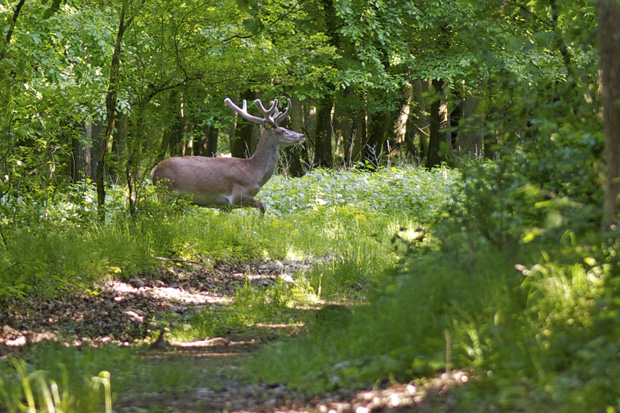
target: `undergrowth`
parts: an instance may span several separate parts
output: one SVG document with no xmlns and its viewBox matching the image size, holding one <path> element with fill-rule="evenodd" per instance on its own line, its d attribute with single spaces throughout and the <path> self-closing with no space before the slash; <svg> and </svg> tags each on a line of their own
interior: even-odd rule
<svg viewBox="0 0 620 413">
<path fill-rule="evenodd" d="M 129 218 L 122 213 L 123 193 L 116 190 L 117 202 L 111 202 L 108 221 L 103 225 L 95 218 L 94 196 L 67 194 L 66 198 L 50 200 L 42 213 L 38 205 L 33 213 L 42 214 L 35 224 L 30 220 L 4 234 L 6 243 L 0 251 L 0 301 L 28 296 L 52 297 L 68 290 L 91 288 L 101 278 L 129 279 L 135 274 L 154 274 L 163 263 L 157 257 L 188 259 L 203 257 L 209 262 L 231 259 L 259 262 L 268 259 L 284 259 L 307 260 L 330 256 L 337 262 L 343 261 L 360 263 L 364 256 L 386 255 L 378 259 L 390 262 L 389 247 L 382 247 L 397 228 L 429 219 L 441 205 L 449 201 L 451 188 L 457 173 L 446 169 L 430 173 L 420 168 L 409 168 L 380 171 L 374 174 L 352 172 L 339 174 L 320 171 L 292 181 L 276 176 L 266 185 L 259 195 L 270 209 L 263 219 L 253 210 L 236 210 L 228 213 L 185 205 L 161 205 L 150 199 L 144 200 L 137 218 Z M 81 185 L 74 190 L 89 192 L 95 189 Z M 80 199 L 78 204 L 68 201 Z"/>
<path fill-rule="evenodd" d="M 320 170 L 299 179 L 288 180 L 275 176 L 258 195 L 269 209 L 263 218 L 254 210 L 220 211 L 193 207 L 181 202 L 161 205 L 154 197 L 143 200 L 136 218 L 129 218 L 123 213 L 124 195 L 118 188 L 112 188 L 106 223 L 98 222 L 91 186 L 80 185 L 74 189 L 81 192 L 51 199 L 43 210 L 37 205 L 38 220 L 30 219 L 3 233 L 6 243 L 0 251 L 0 302 L 8 305 L 29 297 L 53 299 L 68 293 L 95 293 L 103 279 L 129 280 L 137 275 L 155 278 L 176 261 L 200 261 L 210 267 L 222 262 L 260 263 L 270 260 L 301 263 L 301 269 L 292 275 L 294 283 L 282 281 L 268 286 L 246 285 L 238 289 L 233 303 L 216 311 L 209 309 L 196 313 L 191 319 L 171 323 L 167 337 L 179 340 L 196 340 L 269 324 L 332 325 L 334 319 L 345 320 L 349 311 L 321 312 L 318 319 L 313 309 L 330 302 L 363 302 L 371 291 L 375 291 L 408 247 L 398 240 L 430 221 L 446 203 L 450 202 L 458 173 L 447 169 L 431 172 L 415 167 L 383 169 L 373 174 L 362 172 L 332 173 Z M 18 409 L 32 391 L 41 410 L 52 381 L 58 388 L 67 411 L 90 411 L 91 406 L 104 406 L 104 392 L 93 388 L 93 382 L 101 383 L 100 371 L 109 371 L 115 395 L 126 392 L 179 391 L 194 386 L 199 378 L 192 367 L 179 364 L 171 370 L 170 364 L 152 365 L 136 358 L 133 349 L 113 347 L 73 349 L 54 344 L 35 346 L 30 352 L 21 377 L 11 373 L 15 369 L 8 363 L 0 363 L 4 407 Z"/>
<path fill-rule="evenodd" d="M 247 363 L 247 368 L 257 380 L 288 385 L 310 394 L 319 394 L 343 388 L 363 388 L 395 381 L 423 380 L 451 369 L 464 369 L 471 378 L 467 386 L 453 391 L 452 398 L 462 411 L 480 412 L 489 411 L 620 411 L 620 349 L 619 256 L 618 233 L 602 234 L 591 226 L 597 223 L 597 191 L 589 199 L 579 191 L 563 192 L 561 187 L 537 189 L 532 181 L 512 172 L 501 161 L 490 165 L 473 166 L 465 171 L 458 202 L 451 204 L 423 236 L 410 242 L 398 265 L 379 281 L 379 286 L 367 295 L 369 303 L 309 323 L 308 334 L 272 343 Z M 576 192 L 581 196 L 578 203 L 573 197 Z"/>
</svg>

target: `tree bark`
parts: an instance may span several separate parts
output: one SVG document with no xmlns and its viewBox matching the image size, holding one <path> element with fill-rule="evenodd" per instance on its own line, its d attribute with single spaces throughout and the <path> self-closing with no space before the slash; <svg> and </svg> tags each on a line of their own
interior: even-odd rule
<svg viewBox="0 0 620 413">
<path fill-rule="evenodd" d="M 72 172 L 72 182 L 77 182 L 84 179 L 89 179 L 95 182 L 96 160 L 100 158 L 101 139 L 104 125 L 102 120 L 98 118 L 94 119 L 91 118 L 86 121 L 83 126 L 82 138 L 78 139 L 73 139 L 72 144 L 72 162 L 71 166 Z"/>
<path fill-rule="evenodd" d="M 598 0 L 597 5 L 599 49 L 602 78 L 602 89 L 603 119 L 605 138 L 605 154 L 606 166 L 603 228 L 617 225 L 620 208 L 619 198 L 620 194 L 620 24 L 620 5 L 617 0 Z"/>
<path fill-rule="evenodd" d="M 366 144 L 363 149 L 364 151 L 364 160 L 377 169 L 380 163 L 380 158 L 387 152 L 386 148 L 387 132 L 389 126 L 394 123 L 390 121 L 391 117 L 389 113 L 385 112 L 378 112 L 371 116 L 368 127 L 368 138 Z"/>
<path fill-rule="evenodd" d="M 412 108 L 413 94 L 413 84 L 409 84 L 402 90 L 402 103 L 396 123 L 394 126 L 394 137 L 396 144 L 400 146 L 406 142 L 407 129 L 409 124 L 409 119 L 411 115 Z M 411 149 L 408 145 L 409 151 Z"/>
<path fill-rule="evenodd" d="M 163 160 L 167 154 L 170 156 L 179 156 L 183 154 L 182 152 L 184 147 L 182 138 L 183 134 L 182 98 L 180 92 L 177 90 L 172 90 L 169 95 L 168 104 L 173 115 L 172 119 L 165 127 L 162 137 L 161 149 L 158 155 L 157 161 Z"/>
<path fill-rule="evenodd" d="M 428 82 L 424 82 L 420 79 L 414 79 L 413 84 L 412 97 L 409 116 L 407 122 L 405 137 L 405 141 L 408 151 L 415 157 L 421 157 L 426 156 L 428 149 L 428 136 L 426 130 L 428 126 L 427 105 L 426 101 L 423 97 L 424 93 L 428 93 Z M 419 147 L 419 150 L 416 146 L 416 136 Z"/>
<path fill-rule="evenodd" d="M 433 79 L 432 86 L 434 90 L 430 107 L 430 123 L 429 144 L 426 162 L 426 167 L 430 169 L 440 164 L 442 160 L 439 153 L 440 149 L 440 144 L 442 140 L 442 136 L 439 132 L 441 123 L 441 98 L 440 98 L 442 82 L 441 80 Z"/>
<path fill-rule="evenodd" d="M 236 134 L 231 137 L 230 148 L 232 157 L 245 158 L 251 157 L 252 145 L 252 137 L 254 124 L 244 120 L 241 117 L 237 116 L 237 121 Z M 247 89 L 241 96 L 240 99 L 248 100 L 248 109 L 256 97 L 255 93 Z"/>
<path fill-rule="evenodd" d="M 108 89 L 106 96 L 106 110 L 105 123 L 106 127 L 102 141 L 102 150 L 97 165 L 96 179 L 98 214 L 101 221 L 105 221 L 105 182 L 104 178 L 105 166 L 105 162 L 109 147 L 111 137 L 114 131 L 116 120 L 116 109 L 118 90 L 118 86 L 120 75 L 120 63 L 121 49 L 123 36 L 126 30 L 131 24 L 133 20 L 133 16 L 126 20 L 125 17 L 128 5 L 128 0 L 123 1 L 119 19 L 119 23 L 115 46 L 110 67 L 110 75 Z"/>
<path fill-rule="evenodd" d="M 326 96 L 321 99 L 317 112 L 316 128 L 315 151 L 315 161 L 319 167 L 331 168 L 333 166 L 332 147 L 332 133 L 331 114 L 333 103 L 331 96 Z"/>
<path fill-rule="evenodd" d="M 472 159 L 481 159 L 483 154 L 482 152 L 483 146 L 483 138 L 481 124 L 484 119 L 484 114 L 479 113 L 478 109 L 481 99 L 480 94 L 478 90 L 474 90 L 471 94 L 465 96 L 463 114 L 465 121 L 462 127 L 459 129 L 456 142 L 458 151 L 460 157 L 468 161 Z"/>
<path fill-rule="evenodd" d="M 305 142 L 300 145 L 295 145 L 286 149 L 285 151 L 288 162 L 288 174 L 294 177 L 299 177 L 303 176 L 305 172 L 302 158 L 305 154 L 305 160 L 307 160 L 307 147 Z M 303 130 L 303 124 L 304 114 L 302 102 L 296 97 L 291 98 L 292 106 L 290 116 L 290 129 L 294 131 L 299 132 Z"/>
<path fill-rule="evenodd" d="M 204 136 L 202 144 L 200 147 L 200 155 L 210 157 L 214 157 L 217 155 L 218 145 L 219 130 L 215 126 L 211 125 L 204 125 L 203 130 Z"/>
</svg>

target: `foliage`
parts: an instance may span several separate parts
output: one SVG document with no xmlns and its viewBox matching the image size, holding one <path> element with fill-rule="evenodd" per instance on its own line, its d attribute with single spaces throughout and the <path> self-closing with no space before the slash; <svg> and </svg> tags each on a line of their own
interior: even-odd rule
<svg viewBox="0 0 620 413">
<path fill-rule="evenodd" d="M 484 244 L 472 253 L 463 242 L 447 243 L 443 240 L 417 248 L 403 261 L 398 271 L 384 281 L 381 292 L 370 298 L 370 306 L 354 307 L 342 322 L 335 318 L 338 328 L 328 322 L 312 325 L 308 335 L 275 343 L 265 348 L 261 356 L 248 362 L 248 368 L 262 380 L 278 383 L 284 382 L 312 393 L 321 393 L 342 387 L 363 386 L 390 378 L 399 381 L 428 376 L 447 369 L 446 361 L 454 368 L 467 369 L 474 377 L 474 382 L 456 393 L 461 407 L 467 411 L 528 408 L 537 409 L 598 411 L 618 403 L 614 372 L 617 367 L 616 307 L 613 298 L 617 275 L 617 243 L 578 244 L 573 233 L 563 237 L 559 247 L 551 245 L 540 256 L 525 250 L 517 255 L 500 253 L 492 245 Z M 449 360 L 446 351 L 446 342 L 448 335 L 452 346 Z"/>
<path fill-rule="evenodd" d="M 107 224 L 93 224 L 95 213 L 94 187 L 79 184 L 69 194 L 57 194 L 42 205 L 32 202 L 27 209 L 30 218 L 36 209 L 37 221 L 14 219 L 9 241 L 0 253 L 2 291 L 0 299 L 18 299 L 28 296 L 50 297 L 67 290 L 82 291 L 104 277 L 130 279 L 133 274 L 152 273 L 161 265 L 154 257 L 189 259 L 205 257 L 211 262 L 224 259 L 241 259 L 245 261 L 258 261 L 266 259 L 305 259 L 332 254 L 334 260 L 314 271 L 333 273 L 337 267 L 352 265 L 351 270 L 365 267 L 368 274 L 391 260 L 389 239 L 398 227 L 409 225 L 412 219 L 422 222 L 437 211 L 439 205 L 447 202 L 455 173 L 445 170 L 430 173 L 418 168 L 391 169 L 376 174 L 354 173 L 335 174 L 320 170 L 299 180 L 274 179 L 263 189 L 262 198 L 271 209 L 265 219 L 257 220 L 252 211 L 240 210 L 228 214 L 188 206 L 183 204 L 158 206 L 152 193 L 152 203 L 144 202 L 141 211 L 134 220 L 122 215 L 127 194 L 120 188 L 109 194 L 108 209 L 111 222 Z M 358 243 L 350 243 L 359 233 L 373 235 L 360 238 Z M 405 212 L 413 206 L 419 207 L 412 216 Z M 391 197 L 396 188 L 400 196 Z M 337 294 L 337 289 L 330 288 L 331 294 Z M 378 264 L 369 266 L 368 260 Z"/>
<path fill-rule="evenodd" d="M 180 334 L 202 338 L 231 328 L 304 319 L 308 334 L 274 343 L 247 367 L 261 380 L 285 383 L 314 392 L 431 375 L 453 366 L 471 371 L 474 383 L 456 395 L 464 410 L 533 410 L 586 411 L 618 408 L 618 234 L 599 234 L 603 142 L 600 120 L 594 2 L 553 0 L 536 2 L 463 0 L 401 2 L 393 0 L 337 1 L 124 0 L 80 2 L 5 2 L 0 9 L 0 108 L 0 303 L 89 291 L 104 278 L 130 279 L 138 273 L 154 277 L 171 262 L 161 259 L 256 262 L 271 259 L 314 263 L 295 274 L 296 284 L 281 283 L 265 288 L 249 284 L 238 290 L 236 302 L 225 310 L 199 313 Z M 200 148 L 204 128 L 227 129 L 233 120 L 221 105 L 222 97 L 249 92 L 268 98 L 291 95 L 304 105 L 300 123 L 311 133 L 315 102 L 325 102 L 341 154 L 349 136 L 357 137 L 350 150 L 364 153 L 367 141 L 392 134 L 395 114 L 409 111 L 424 119 L 429 101 L 444 103 L 449 113 L 464 105 L 452 154 L 444 141 L 441 153 L 459 172 L 443 167 L 430 172 L 413 167 L 377 169 L 375 164 L 345 174 L 318 169 L 296 181 L 275 176 L 258 195 L 269 207 L 263 220 L 247 209 L 225 213 L 194 208 L 183 202 L 160 204 L 146 177 L 156 159 Z M 78 353 L 52 345 L 36 350 L 33 361 L 47 376 L 16 362 L 17 379 L 0 382 L 5 405 L 15 409 L 35 396 L 64 406 L 83 392 L 85 406 L 100 403 L 100 396 L 85 391 L 91 377 L 105 368 L 122 389 L 136 371 L 146 385 L 161 389 L 170 382 L 154 383 L 158 375 L 120 349 L 86 350 Z M 106 159 L 107 223 L 97 221 L 91 159 Z M 108 110 L 116 124 L 107 154 L 100 133 L 87 134 L 103 123 L 106 91 L 117 95 L 117 104 Z M 473 134 L 485 159 L 465 165 L 455 156 L 464 132 Z M 409 103 L 401 93 L 417 79 L 446 81 L 446 86 Z M 295 305 L 315 305 L 336 300 L 368 303 L 348 308 L 329 306 L 316 314 L 295 312 Z M 113 59 L 122 9 L 130 22 Z M 179 371 L 168 376 L 181 388 L 194 384 Z M 115 62 L 120 76 L 110 85 Z M 71 375 L 59 373 L 58 358 Z M 311 145 L 324 138 L 307 134 Z M 53 383 L 63 383 L 58 398 Z"/>
<path fill-rule="evenodd" d="M 104 224 L 91 224 L 95 209 L 94 187 L 80 186 L 79 191 L 46 206 L 50 222 L 43 219 L 34 226 L 17 228 L 3 251 L 3 300 L 16 300 L 25 297 L 53 297 L 67 292 L 95 291 L 97 283 L 106 278 L 128 279 L 137 274 L 157 276 L 159 267 L 169 263 L 153 259 L 158 256 L 190 260 L 203 259 L 208 266 L 218 261 L 261 262 L 267 258 L 304 263 L 312 259 L 317 265 L 305 266 L 292 276 L 297 280 L 292 285 L 283 281 L 267 287 L 248 283 L 237 290 L 234 304 L 221 310 L 206 309 L 188 320 L 175 321 L 172 336 L 185 339 L 201 339 L 237 329 L 253 327 L 263 323 L 289 323 L 313 319 L 313 312 L 294 308 L 302 304 L 316 306 L 326 300 L 346 299 L 358 301 L 377 286 L 386 268 L 392 267 L 404 250 L 395 245 L 395 236 L 439 209 L 438 204 L 449 202 L 455 173 L 448 170 L 429 172 L 417 166 L 380 171 L 374 174 L 354 172 L 336 174 L 324 171 L 308 174 L 301 181 L 278 179 L 266 187 L 264 200 L 270 208 L 264 218 L 250 210 L 238 210 L 227 213 L 191 207 L 182 203 L 175 205 L 149 205 L 131 221 L 110 209 L 110 220 Z M 103 369 L 110 372 L 115 393 L 120 394 L 129 391 L 178 391 L 194 385 L 197 375 L 182 362 L 152 366 L 133 354 L 133 349 L 115 347 L 68 349 L 59 344 L 40 344 L 28 355 L 30 366 L 46 373 L 38 373 L 49 383 L 60 383 L 60 391 L 70 395 L 61 397 L 72 407 L 79 401 L 81 406 L 101 405 L 100 393 L 87 391 L 88 383 L 82 377 L 91 377 Z M 390 201 L 386 198 L 395 188 L 412 187 L 406 198 L 426 197 L 436 203 L 418 211 L 408 209 L 414 202 Z M 3 372 L 3 387 L 11 398 L 22 399 L 20 385 Z M 356 205 L 343 203 L 340 196 L 345 189 L 351 194 L 357 190 Z M 122 211 L 124 192 L 108 194 L 120 198 L 110 204 Z M 288 193 L 295 193 L 297 210 L 284 201 Z"/>
<path fill-rule="evenodd" d="M 153 365 L 136 356 L 133 350 L 112 345 L 100 348 L 85 346 L 79 349 L 66 347 L 58 343 L 43 343 L 29 354 L 29 365 L 22 361 L 13 361 L 12 366 L 4 365 L 0 373 L 0 399 L 8 411 L 22 411 L 24 398 L 31 411 L 36 411 L 36 404 L 40 405 L 40 411 L 62 411 L 66 412 L 101 411 L 112 412 L 112 401 L 120 394 L 130 391 L 138 392 L 149 391 L 168 393 L 182 392 L 194 386 L 199 376 L 198 372 L 189 360 L 176 360 L 157 365 Z M 32 366 L 37 366 L 38 370 L 34 371 Z M 16 375 L 9 374 L 12 369 Z M 103 368 L 107 369 L 97 374 Z"/>
<path fill-rule="evenodd" d="M 444 168 L 425 173 L 416 168 L 409 167 L 401 168 L 393 167 L 372 173 L 361 173 L 335 174 L 326 170 L 318 170 L 298 180 L 287 181 L 282 177 L 274 177 L 261 192 L 261 197 L 269 202 L 281 213 L 296 211 L 303 212 L 338 207 L 353 212 L 357 209 L 364 211 L 380 211 L 386 214 L 396 213 L 403 210 L 413 214 L 416 220 L 425 221 L 425 217 L 430 217 L 437 213 L 437 208 L 450 200 L 450 188 L 458 178 L 458 172 Z M 275 192 L 276 196 L 271 195 Z"/>
<path fill-rule="evenodd" d="M 432 375 L 454 367 L 468 370 L 474 377 L 473 384 L 455 392 L 464 411 L 517 410 L 597 411 L 618 408 L 615 374 L 618 366 L 615 303 L 618 243 L 614 234 L 600 236 L 602 192 L 598 183 L 602 139 L 595 101 L 581 100 L 560 85 L 556 93 L 566 93 L 576 103 L 569 114 L 559 104 L 532 105 L 542 114 L 528 137 L 511 136 L 507 125 L 500 127 L 519 144 L 509 153 L 500 149 L 496 161 L 483 161 L 463 166 L 455 201 L 443 204 L 439 220 L 431 223 L 430 235 L 409 245 L 409 251 L 391 277 L 385 277 L 377 293 L 370 295 L 368 306 L 354 307 L 347 316 L 335 318 L 336 328 L 329 328 L 330 322 L 311 326 L 308 335 L 269 345 L 260 357 L 249 362 L 247 367 L 258 379 L 275 383 L 285 382 L 311 393 L 322 393 L 342 387 L 366 386 L 392 378 L 399 381 Z M 513 109 L 520 110 L 528 105 L 515 99 Z"/>
</svg>

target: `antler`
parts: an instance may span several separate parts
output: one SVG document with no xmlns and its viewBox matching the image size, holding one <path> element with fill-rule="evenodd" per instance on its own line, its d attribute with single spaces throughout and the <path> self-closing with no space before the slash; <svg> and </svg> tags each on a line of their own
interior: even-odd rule
<svg viewBox="0 0 620 413">
<path fill-rule="evenodd" d="M 291 100 L 287 98 L 287 107 L 284 112 L 280 112 L 278 106 L 278 100 L 276 99 L 270 103 L 271 105 L 269 109 L 265 109 L 259 98 L 254 101 L 260 112 L 264 115 L 266 119 L 276 126 L 286 118 L 290 112 L 291 106 Z"/>
<path fill-rule="evenodd" d="M 287 98 L 287 107 L 284 112 L 280 112 L 278 106 L 278 100 L 271 101 L 269 109 L 266 109 L 263 105 L 260 99 L 256 99 L 254 102 L 257 107 L 264 117 L 262 118 L 249 114 L 247 108 L 247 101 L 243 99 L 242 108 L 240 108 L 236 105 L 227 97 L 224 101 L 226 105 L 227 105 L 248 121 L 264 125 L 265 122 L 269 122 L 273 126 L 277 126 L 289 115 L 291 108 L 291 100 Z"/>
<path fill-rule="evenodd" d="M 242 103 L 242 108 L 240 108 L 232 102 L 232 100 L 227 97 L 224 101 L 226 105 L 227 105 L 236 112 L 248 121 L 261 124 L 265 124 L 264 123 L 266 119 L 255 116 L 248 113 L 247 106 L 247 101 L 244 99 Z"/>
</svg>

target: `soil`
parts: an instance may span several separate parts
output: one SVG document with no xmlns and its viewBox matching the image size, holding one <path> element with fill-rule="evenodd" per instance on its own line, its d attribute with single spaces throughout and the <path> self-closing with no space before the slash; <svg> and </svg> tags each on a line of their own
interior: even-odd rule
<svg viewBox="0 0 620 413">
<path fill-rule="evenodd" d="M 197 262 L 177 261 L 155 277 L 136 277 L 126 282 L 108 281 L 92 294 L 67 294 L 63 297 L 50 300 L 30 298 L 0 312 L 0 361 L 11 355 L 18 355 L 30 347 L 45 340 L 71 340 L 70 346 L 113 344 L 124 345 L 148 342 L 148 337 L 159 337 L 154 342 L 141 346 L 140 355 L 154 363 L 173 358 L 191 358 L 194 365 L 209 373 L 196 388 L 182 394 L 123 394 L 115 401 L 114 410 L 120 412 L 323 412 L 410 412 L 452 411 L 455 406 L 449 390 L 468 381 L 468 375 L 460 371 L 449 372 L 435 378 L 409 383 L 397 383 L 360 390 L 345 389 L 318 397 L 307 397 L 282 385 L 276 386 L 246 381 L 234 374 L 243 358 L 252 356 L 260 345 L 286 334 L 297 334 L 300 325 L 251 328 L 241 331 L 228 331 L 225 335 L 192 342 L 171 342 L 164 339 L 165 335 L 154 331 L 160 328 L 152 322 L 164 315 L 176 314 L 182 319 L 206 307 L 215 308 L 228 305 L 233 301 L 236 288 L 248 282 L 265 287 L 282 279 L 293 283 L 291 274 L 308 264 L 300 262 L 286 262 L 272 261 L 254 265 L 221 262 L 209 268 Z"/>
</svg>

